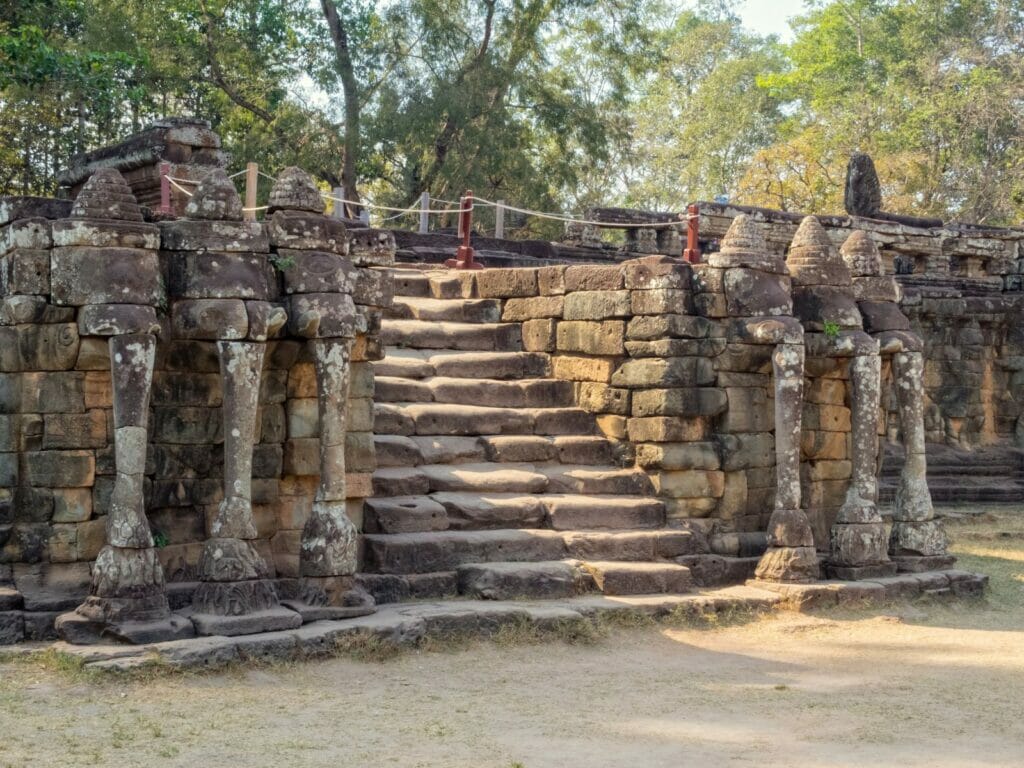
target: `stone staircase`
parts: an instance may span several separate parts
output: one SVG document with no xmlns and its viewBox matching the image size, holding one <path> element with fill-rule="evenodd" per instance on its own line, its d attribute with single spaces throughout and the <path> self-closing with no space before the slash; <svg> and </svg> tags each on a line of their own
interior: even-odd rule
<svg viewBox="0 0 1024 768">
<path fill-rule="evenodd" d="M 635 468 L 628 445 L 600 435 L 593 415 L 574 406 L 574 383 L 550 378 L 548 355 L 523 351 L 520 323 L 500 323 L 501 301 L 460 297 L 458 278 L 415 270 L 396 270 L 396 299 L 381 328 L 387 356 L 375 365 L 375 438 L 378 468 L 374 476 L 374 498 L 366 501 L 364 511 L 364 583 L 380 602 L 458 595 L 489 599 L 560 598 L 591 592 L 620 595 L 687 592 L 694 585 L 689 569 L 676 560 L 707 552 L 705 540 L 689 531 L 665 528 L 665 511 L 644 471 Z"/>
<path fill-rule="evenodd" d="M 1024 503 L 1024 452 L 1009 446 L 986 446 L 967 451 L 929 443 L 927 447 L 927 470 L 928 484 L 934 502 L 946 504 Z M 890 502 L 894 499 L 903 463 L 902 449 L 888 444 L 884 447 L 884 456 L 879 488 L 881 501 Z"/>
</svg>

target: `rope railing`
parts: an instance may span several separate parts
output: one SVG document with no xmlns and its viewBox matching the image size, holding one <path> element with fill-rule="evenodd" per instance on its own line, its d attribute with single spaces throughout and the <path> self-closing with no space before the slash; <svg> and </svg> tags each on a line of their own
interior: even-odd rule
<svg viewBox="0 0 1024 768">
<path fill-rule="evenodd" d="M 557 222 L 610 229 L 664 229 L 688 225 L 697 215 L 692 209 L 675 221 L 648 222 L 596 220 L 568 214 L 554 213 L 511 205 L 502 200 L 495 201 L 473 196 L 469 193 L 460 201 L 433 198 L 426 192 L 422 193 L 419 206 L 403 208 L 375 203 L 370 201 L 349 199 L 342 190 L 342 194 L 320 192 L 322 197 L 333 202 L 337 212 L 343 211 L 337 206 L 349 206 L 356 210 L 370 210 L 392 214 L 379 217 L 382 223 L 394 221 L 405 216 L 419 215 L 419 233 L 429 232 L 429 215 L 459 215 L 461 228 L 463 214 L 471 214 L 476 207 L 489 207 L 495 209 L 495 237 L 500 238 L 504 236 L 504 211 Z M 261 177 L 273 183 L 278 179 L 260 169 L 252 162 L 247 169 L 230 175 L 230 180 L 247 174 L 246 201 L 255 202 L 255 179 Z M 169 164 L 162 164 L 162 178 L 188 197 L 194 195 L 183 184 L 198 185 L 198 181 L 173 177 L 169 172 Z M 268 209 L 267 205 L 262 206 L 248 205 L 241 210 L 249 214 Z M 162 197 L 162 207 L 170 211 L 169 194 Z M 436 202 L 456 207 L 440 208 L 431 208 L 430 202 Z"/>
</svg>

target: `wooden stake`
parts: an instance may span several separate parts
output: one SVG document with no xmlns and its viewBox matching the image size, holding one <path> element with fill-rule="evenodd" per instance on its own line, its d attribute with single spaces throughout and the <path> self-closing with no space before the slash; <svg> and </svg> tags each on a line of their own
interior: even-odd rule
<svg viewBox="0 0 1024 768">
<path fill-rule="evenodd" d="M 257 200 L 258 172 L 258 163 L 250 162 L 246 164 L 245 208 L 250 210 L 243 210 L 243 217 L 245 220 L 252 221 L 256 219 L 256 211 L 250 209 L 255 209 Z"/>
</svg>

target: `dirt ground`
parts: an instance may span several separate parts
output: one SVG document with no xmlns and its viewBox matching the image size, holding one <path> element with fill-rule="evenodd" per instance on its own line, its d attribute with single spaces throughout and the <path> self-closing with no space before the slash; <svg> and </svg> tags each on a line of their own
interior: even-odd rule
<svg viewBox="0 0 1024 768">
<path fill-rule="evenodd" d="M 744 766 L 1024 766 L 1024 509 L 993 508 L 985 515 L 949 525 L 962 567 L 989 572 L 993 585 L 986 601 L 974 605 L 925 603 L 861 613 L 806 616 L 789 613 L 722 627 L 618 629 L 590 645 L 477 643 L 466 647 L 409 652 L 385 661 L 334 660 L 267 668 L 137 679 L 96 679 L 47 661 L 0 661 L 0 766 L 229 766 L 236 768 L 299 766 L 411 766 L 492 768 Z"/>
</svg>

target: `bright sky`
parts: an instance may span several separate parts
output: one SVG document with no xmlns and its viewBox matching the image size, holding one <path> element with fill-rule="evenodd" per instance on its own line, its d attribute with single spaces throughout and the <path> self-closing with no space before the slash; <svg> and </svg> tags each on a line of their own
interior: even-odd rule
<svg viewBox="0 0 1024 768">
<path fill-rule="evenodd" d="M 746 27 L 753 31 L 763 34 L 776 34 L 784 41 L 790 40 L 792 33 L 787 22 L 791 17 L 801 14 L 804 10 L 804 0 L 745 0 L 739 4 L 739 12 Z"/>
</svg>

